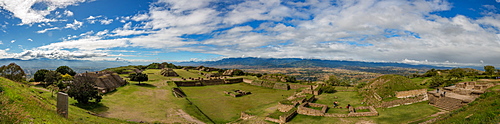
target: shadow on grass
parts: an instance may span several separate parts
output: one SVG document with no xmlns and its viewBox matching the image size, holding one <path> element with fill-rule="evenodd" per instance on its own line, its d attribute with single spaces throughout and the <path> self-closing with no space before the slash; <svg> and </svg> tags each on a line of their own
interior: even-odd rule
<svg viewBox="0 0 500 124">
<path fill-rule="evenodd" d="M 78 103 L 70 104 L 76 106 L 83 109 L 96 113 L 106 112 L 106 111 L 110 108 L 100 103 L 97 103 L 91 102 L 87 104 Z"/>
<path fill-rule="evenodd" d="M 140 83 L 142 84 L 133 84 L 135 85 L 143 87 L 155 87 L 157 86 L 145 83 Z"/>
<path fill-rule="evenodd" d="M 119 89 L 115 89 L 115 90 L 108 92 L 107 92 L 102 95 L 111 95 L 115 93 L 117 93 L 115 92 Z"/>
</svg>

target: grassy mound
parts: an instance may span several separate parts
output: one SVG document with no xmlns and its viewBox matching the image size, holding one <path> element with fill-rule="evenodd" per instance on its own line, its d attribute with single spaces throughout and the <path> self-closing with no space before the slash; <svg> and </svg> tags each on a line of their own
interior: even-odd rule
<svg viewBox="0 0 500 124">
<path fill-rule="evenodd" d="M 384 75 L 379 77 L 368 83 L 367 88 L 370 89 L 384 99 L 392 97 L 394 97 L 396 92 L 399 91 L 403 91 L 419 89 L 424 88 L 424 87 L 418 84 L 413 82 L 408 78 L 403 76 L 397 75 Z"/>
<path fill-rule="evenodd" d="M 56 97 L 51 97 L 50 92 L 33 88 L 31 88 L 26 85 L 22 84 L 0 77 L 0 87 L 1 91 L 0 96 L 0 123 L 52 123 L 56 124 L 79 123 L 127 123 L 127 122 L 114 119 L 104 118 L 91 115 L 86 110 L 73 106 L 69 106 L 69 118 L 64 118 L 56 114 Z"/>
</svg>

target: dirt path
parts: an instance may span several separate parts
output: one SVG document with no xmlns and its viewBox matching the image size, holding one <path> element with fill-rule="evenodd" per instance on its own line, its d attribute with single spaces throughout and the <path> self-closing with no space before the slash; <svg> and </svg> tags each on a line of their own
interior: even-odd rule
<svg viewBox="0 0 500 124">
<path fill-rule="evenodd" d="M 181 109 L 176 110 L 179 112 L 177 114 L 182 117 L 188 121 L 193 122 L 199 124 L 205 124 L 205 123 L 194 118 L 185 112 Z"/>
</svg>

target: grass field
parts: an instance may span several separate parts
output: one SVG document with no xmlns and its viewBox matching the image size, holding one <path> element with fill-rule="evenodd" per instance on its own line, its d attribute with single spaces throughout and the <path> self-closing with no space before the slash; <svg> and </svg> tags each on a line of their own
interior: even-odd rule
<svg viewBox="0 0 500 124">
<path fill-rule="evenodd" d="M 186 94 L 191 101 L 197 106 L 208 116 L 216 123 L 225 123 L 233 121 L 239 118 L 241 112 L 247 110 L 252 114 L 263 114 L 259 112 L 267 111 L 264 110 L 275 105 L 280 101 L 293 94 L 293 91 L 289 90 L 289 91 L 270 89 L 250 85 L 243 83 L 236 83 L 238 84 L 218 85 L 214 86 L 194 87 L 182 87 L 182 89 Z M 222 91 L 236 89 L 253 92 L 252 94 L 240 97 L 234 97 L 224 94 Z"/>
<path fill-rule="evenodd" d="M 333 107 L 333 104 L 336 100 L 339 104 L 339 107 L 343 107 L 344 108 L 349 104 L 354 107 L 363 106 L 360 101 L 364 98 L 361 96 L 359 96 L 357 92 L 334 92 L 336 93 L 328 94 L 330 93 L 325 93 L 315 97 L 318 99 L 314 102 L 317 103 L 324 104 L 330 106 L 328 107 Z M 336 97 L 338 98 L 335 98 Z"/>
<path fill-rule="evenodd" d="M 129 81 L 130 84 L 116 89 L 116 91 L 106 94 L 101 102 L 101 106 L 97 106 L 89 110 L 107 117 L 116 118 L 123 120 L 127 120 L 144 121 L 154 123 L 154 122 L 165 123 L 172 123 L 176 122 L 181 123 L 193 123 L 183 118 L 179 112 L 180 109 L 184 109 L 188 104 L 185 99 L 174 97 L 171 92 L 171 87 L 166 82 L 170 78 L 159 75 L 159 69 L 148 69 L 142 73 L 148 74 L 149 80 L 140 83 L 144 85 L 136 85 L 139 83 L 135 81 Z M 76 101 L 71 101 L 71 103 L 76 103 Z M 188 113 L 192 115 L 197 113 Z"/>
</svg>

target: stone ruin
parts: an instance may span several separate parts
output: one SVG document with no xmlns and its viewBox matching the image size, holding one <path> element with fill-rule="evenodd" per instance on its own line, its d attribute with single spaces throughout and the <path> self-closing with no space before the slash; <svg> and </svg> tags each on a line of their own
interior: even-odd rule
<svg viewBox="0 0 500 124">
<path fill-rule="evenodd" d="M 68 118 L 68 96 L 67 94 L 62 92 L 58 92 L 57 95 L 57 114 L 58 114 L 66 118 Z"/>
<path fill-rule="evenodd" d="M 185 93 L 179 88 L 173 88 L 172 91 L 175 97 L 180 98 L 182 98 L 187 97 Z"/>
<path fill-rule="evenodd" d="M 179 76 L 173 69 L 169 68 L 163 68 L 160 72 L 160 74 L 166 77 L 178 77 Z"/>
<path fill-rule="evenodd" d="M 234 72 L 237 71 L 242 71 L 238 69 L 229 69 L 231 70 L 226 70 L 225 73 L 224 71 L 222 75 L 225 76 L 230 76 L 234 75 Z"/>
<path fill-rule="evenodd" d="M 75 78 L 81 76 L 86 76 L 91 77 L 94 81 L 96 86 L 100 93 L 106 93 L 114 90 L 117 88 L 127 84 L 129 82 L 127 82 L 121 78 L 118 74 L 110 71 L 99 71 L 97 72 L 92 72 L 80 73 L 76 75 L 75 74 Z"/>
<path fill-rule="evenodd" d="M 209 72 L 213 71 L 217 71 L 220 69 L 210 67 L 198 66 L 200 67 L 196 67 L 195 69 L 201 71 Z"/>
<path fill-rule="evenodd" d="M 232 90 L 228 91 L 224 91 L 225 94 L 235 97 L 241 97 L 242 96 L 251 94 L 251 92 L 249 92 L 241 90 Z"/>
<path fill-rule="evenodd" d="M 460 83 L 455 84 L 457 85 L 442 88 L 435 91 L 432 91 L 428 92 L 429 100 L 429 104 L 433 105 L 442 109 L 448 110 L 449 111 L 457 109 L 473 101 L 486 91 L 485 90 L 496 85 L 490 83 L 468 82 L 462 82 Z"/>
</svg>

